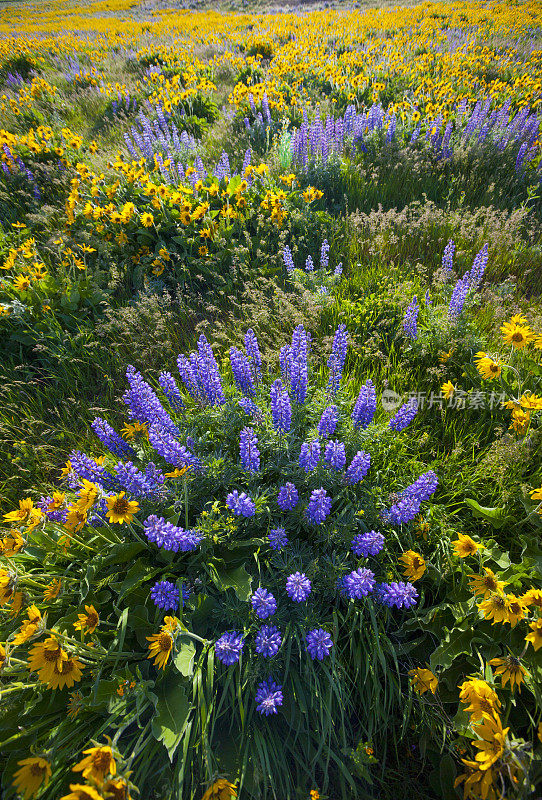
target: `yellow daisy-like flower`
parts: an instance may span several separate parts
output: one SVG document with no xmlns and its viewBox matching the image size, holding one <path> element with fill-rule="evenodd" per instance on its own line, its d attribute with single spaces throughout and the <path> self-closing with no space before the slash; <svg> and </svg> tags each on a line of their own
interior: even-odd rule
<svg viewBox="0 0 542 800">
<path fill-rule="evenodd" d="M 170 632 L 162 628 L 159 633 L 154 634 L 146 639 L 150 642 L 148 659 L 154 659 L 154 665 L 164 670 L 172 651 L 174 639 Z"/>
<path fill-rule="evenodd" d="M 535 651 L 538 651 L 542 646 L 542 619 L 538 619 L 530 623 L 531 632 L 525 638 L 525 640 L 533 645 Z"/>
<path fill-rule="evenodd" d="M 482 378 L 486 380 L 490 380 L 498 378 L 501 374 L 501 366 L 499 361 L 492 358 L 482 351 L 480 351 L 475 354 L 474 360 L 478 371 Z"/>
<path fill-rule="evenodd" d="M 480 765 L 480 770 L 484 771 L 490 768 L 503 754 L 507 735 L 509 728 L 502 729 L 502 724 L 499 717 L 484 717 L 482 724 L 475 726 L 476 733 L 481 737 L 481 741 L 473 741 L 473 745 L 481 750 L 476 754 L 475 759 Z"/>
<path fill-rule="evenodd" d="M 154 219 L 153 214 L 149 213 L 150 212 L 146 212 L 140 215 L 140 220 L 143 226 L 146 227 L 151 227 L 154 223 Z"/>
<path fill-rule="evenodd" d="M 91 634 L 95 631 L 100 621 L 98 612 L 93 605 L 85 605 L 86 614 L 80 613 L 78 615 L 78 621 L 74 623 L 74 628 L 77 630 L 86 631 Z"/>
<path fill-rule="evenodd" d="M 27 521 L 30 517 L 34 508 L 33 501 L 29 498 L 27 498 L 19 501 L 19 508 L 4 515 L 4 519 L 8 522 L 12 522 L 21 525 Z"/>
<path fill-rule="evenodd" d="M 64 651 L 56 637 L 52 636 L 36 645 L 29 651 L 28 664 L 29 671 L 37 671 L 39 679 L 44 683 L 48 683 L 51 679 L 56 666 L 68 660 L 68 654 Z"/>
<path fill-rule="evenodd" d="M 508 656 L 503 658 L 494 658 L 489 661 L 490 665 L 496 667 L 495 672 L 496 675 L 501 675 L 502 685 L 504 687 L 509 680 L 511 689 L 514 694 L 516 684 L 518 687 L 518 691 L 521 692 L 521 685 L 527 672 L 520 662 L 518 658 L 514 656 Z"/>
<path fill-rule="evenodd" d="M 456 389 L 456 388 L 451 381 L 448 381 L 441 386 L 441 391 L 443 395 L 446 400 L 450 399 L 453 395 Z"/>
<path fill-rule="evenodd" d="M 105 777 L 109 775 L 113 778 L 116 774 L 116 765 L 111 746 L 96 746 L 83 751 L 86 758 L 82 759 L 72 770 L 81 772 L 83 778 L 88 779 L 90 778 L 100 785 L 103 784 Z"/>
<path fill-rule="evenodd" d="M 530 494 L 531 499 L 539 501 L 539 506 L 536 512 L 542 515 L 542 486 L 537 489 L 531 491 Z"/>
<path fill-rule="evenodd" d="M 435 695 L 438 684 L 438 679 L 429 668 L 418 668 L 409 670 L 409 674 L 411 677 L 411 682 L 414 689 L 421 695 L 429 690 Z"/>
<path fill-rule="evenodd" d="M 484 715 L 492 716 L 501 706 L 497 693 L 491 688 L 487 682 L 478 678 L 472 677 L 459 686 L 461 703 L 469 704 L 466 709 L 467 713 L 471 714 L 474 720 L 482 719 Z"/>
<path fill-rule="evenodd" d="M 58 689 L 62 690 L 65 686 L 72 688 L 75 682 L 81 681 L 83 665 L 76 657 L 70 656 L 66 660 L 55 664 L 51 677 L 47 683 L 48 687 L 52 689 Z"/>
<path fill-rule="evenodd" d="M 58 510 L 63 508 L 65 504 L 65 498 L 66 496 L 64 492 L 59 492 L 55 491 L 52 496 L 51 501 L 47 507 L 47 511 L 50 512 Z"/>
<path fill-rule="evenodd" d="M 27 609 L 27 615 L 28 619 L 24 620 L 19 631 L 13 640 L 14 647 L 25 642 L 32 638 L 41 627 L 42 623 L 42 619 L 41 612 L 34 604 Z"/>
<path fill-rule="evenodd" d="M 16 578 L 14 574 L 0 567 L 0 606 L 10 602 L 14 595 L 16 584 Z"/>
<path fill-rule="evenodd" d="M 507 597 L 501 594 L 491 594 L 488 598 L 481 602 L 478 607 L 486 619 L 493 619 L 492 624 L 501 623 L 508 621 L 509 607 L 509 603 Z"/>
<path fill-rule="evenodd" d="M 80 512 L 88 512 L 93 507 L 101 492 L 100 487 L 93 483 L 85 479 L 82 480 L 82 485 L 78 493 L 79 498 L 75 505 Z"/>
<path fill-rule="evenodd" d="M 7 659 L 6 649 L 5 649 L 4 645 L 0 644 L 0 671 L 1 671 Z"/>
<path fill-rule="evenodd" d="M 485 574 L 477 575 L 473 576 L 470 584 L 471 588 L 475 595 L 486 598 L 495 593 L 501 593 L 505 585 L 506 585 L 504 581 L 500 581 L 490 568 L 483 567 Z"/>
<path fill-rule="evenodd" d="M 131 522 L 134 516 L 139 510 L 139 503 L 136 501 L 129 501 L 125 496 L 125 492 L 107 498 L 107 517 L 110 522 L 115 522 L 121 524 L 125 522 Z"/>
<path fill-rule="evenodd" d="M 14 288 L 20 291 L 27 291 L 30 287 L 31 283 L 28 277 L 24 275 L 20 274 L 14 278 L 13 283 Z"/>
<path fill-rule="evenodd" d="M 507 594 L 506 596 L 508 603 L 508 615 L 506 622 L 510 623 L 512 628 L 516 627 L 517 622 L 521 620 L 525 617 L 527 610 L 526 605 L 521 598 L 516 597 L 514 594 Z"/>
<path fill-rule="evenodd" d="M 70 793 L 64 796 L 59 800 L 103 800 L 103 795 L 90 785 L 70 784 Z"/>
<path fill-rule="evenodd" d="M 455 352 L 455 348 L 451 348 L 448 352 L 445 352 L 439 353 L 439 361 L 441 364 L 445 364 L 453 354 Z"/>
<path fill-rule="evenodd" d="M 72 719 L 76 717 L 79 713 L 82 707 L 83 703 L 83 696 L 80 691 L 76 691 L 71 693 L 68 703 L 67 710 L 67 715 Z"/>
<path fill-rule="evenodd" d="M 453 542 L 453 545 L 455 554 L 461 558 L 465 558 L 472 555 L 476 554 L 478 550 L 483 549 L 483 545 L 478 544 L 469 536 L 458 532 L 458 539 Z"/>
<path fill-rule="evenodd" d="M 10 558 L 17 554 L 25 545 L 25 541 L 18 530 L 13 530 L 4 539 L 0 541 L 0 554 L 7 558 Z"/>
<path fill-rule="evenodd" d="M 105 783 L 103 789 L 106 797 L 112 800 L 130 800 L 131 796 L 127 782 L 121 778 L 116 778 L 118 779 L 109 780 Z"/>
<path fill-rule="evenodd" d="M 236 787 L 227 780 L 223 778 L 219 778 L 207 789 L 202 798 L 202 800 L 228 800 L 237 797 Z"/>
<path fill-rule="evenodd" d="M 88 516 L 86 511 L 80 509 L 76 506 L 70 506 L 63 526 L 71 532 L 77 532 L 81 530 L 87 522 Z"/>
<path fill-rule="evenodd" d="M 408 577 L 414 582 L 420 579 L 426 570 L 426 563 L 423 557 L 415 551 L 409 550 L 399 557 L 399 560 L 403 562 L 404 566 L 403 574 Z"/>
<path fill-rule="evenodd" d="M 61 590 L 62 584 L 61 579 L 54 579 L 46 588 L 44 591 L 44 599 L 48 601 L 55 599 L 59 594 Z"/>
<path fill-rule="evenodd" d="M 535 337 L 534 333 L 527 325 L 510 322 L 503 324 L 500 329 L 502 333 L 505 343 L 513 345 L 516 349 L 522 349 L 526 347 L 528 343 L 532 341 Z"/>
<path fill-rule="evenodd" d="M 542 610 L 542 590 L 532 588 L 523 594 L 520 599 L 523 604 L 527 606 L 533 606 L 537 608 Z"/>
<path fill-rule="evenodd" d="M 17 762 L 17 764 L 20 768 L 14 773 L 13 780 L 13 784 L 16 788 L 17 792 L 23 796 L 24 800 L 34 797 L 42 785 L 46 786 L 50 779 L 52 772 L 50 764 L 47 760 L 41 757 L 29 757 Z"/>
<path fill-rule="evenodd" d="M 473 798 L 484 800 L 497 800 L 495 777 L 493 770 L 489 769 L 482 770 L 477 762 L 465 759 L 461 759 L 467 771 L 457 777 L 454 783 L 454 788 L 457 788 L 463 782 L 463 798 L 466 800 Z"/>
<path fill-rule="evenodd" d="M 512 420 L 509 428 L 519 434 L 525 433 L 529 427 L 531 418 L 530 411 L 525 411 L 519 407 L 515 406 L 512 411 Z"/>
</svg>

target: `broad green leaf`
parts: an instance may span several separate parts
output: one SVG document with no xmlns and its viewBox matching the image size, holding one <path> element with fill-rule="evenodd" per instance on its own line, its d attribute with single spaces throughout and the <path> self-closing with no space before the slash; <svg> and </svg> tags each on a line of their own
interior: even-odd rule
<svg viewBox="0 0 542 800">
<path fill-rule="evenodd" d="M 251 594 L 251 585 L 252 577 L 246 572 L 244 564 L 232 570 L 225 569 L 219 562 L 214 561 L 214 569 L 213 580 L 215 584 L 220 591 L 225 591 L 230 588 L 233 588 L 238 598 L 242 601 L 248 601 Z"/>
<path fill-rule="evenodd" d="M 155 713 L 152 722 L 152 732 L 156 739 L 164 744 L 167 750 L 171 761 L 182 739 L 183 734 L 190 712 L 190 705 L 180 678 L 177 673 L 173 673 L 174 679 L 170 678 L 156 686 L 154 690 L 157 698 Z"/>
<path fill-rule="evenodd" d="M 505 508 L 501 507 L 482 507 L 473 498 L 466 498 L 465 502 L 473 511 L 476 516 L 485 520 L 491 524 L 495 528 L 500 528 L 511 520 L 506 514 Z"/>
<path fill-rule="evenodd" d="M 195 643 L 187 637 L 179 636 L 176 641 L 176 647 L 178 651 L 174 657 L 173 662 L 181 674 L 186 677 L 190 677 L 193 672 L 194 659 L 196 651 Z"/>
</svg>

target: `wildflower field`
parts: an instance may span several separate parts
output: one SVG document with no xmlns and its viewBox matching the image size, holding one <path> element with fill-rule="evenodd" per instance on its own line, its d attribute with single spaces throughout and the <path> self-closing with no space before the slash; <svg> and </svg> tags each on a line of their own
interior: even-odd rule
<svg viewBox="0 0 542 800">
<path fill-rule="evenodd" d="M 341 3 L 268 9 L 249 0 L 219 9 L 205 1 L 0 2 L 0 797 L 4 800 L 377 800 L 540 800 L 542 789 L 542 2 Z"/>
</svg>

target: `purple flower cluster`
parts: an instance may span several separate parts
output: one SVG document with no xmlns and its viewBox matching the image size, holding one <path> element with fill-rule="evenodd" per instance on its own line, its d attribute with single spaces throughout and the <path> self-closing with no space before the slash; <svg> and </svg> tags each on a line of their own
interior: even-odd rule
<svg viewBox="0 0 542 800">
<path fill-rule="evenodd" d="M 282 256 L 285 267 L 288 274 L 292 274 L 295 268 L 291 251 L 288 245 L 286 245 L 283 250 Z"/>
<path fill-rule="evenodd" d="M 307 651 L 313 660 L 322 660 L 330 654 L 331 648 L 333 645 L 333 641 L 329 633 L 321 628 L 308 631 L 306 638 Z"/>
<path fill-rule="evenodd" d="M 327 438 L 335 433 L 336 428 L 338 421 L 338 407 L 335 405 L 331 405 L 324 410 L 321 416 L 318 426 L 318 433 L 320 437 Z"/>
<path fill-rule="evenodd" d="M 389 607 L 403 608 L 408 609 L 415 606 L 419 595 L 412 583 L 404 582 L 380 583 L 375 589 L 375 593 L 379 601 L 383 604 Z"/>
<path fill-rule="evenodd" d="M 275 657 L 282 643 L 282 636 L 279 630 L 276 626 L 263 625 L 256 635 L 255 640 L 255 648 L 257 653 L 267 658 Z"/>
<path fill-rule="evenodd" d="M 442 266 L 446 274 L 451 273 L 453 268 L 453 260 L 455 249 L 455 245 L 454 240 L 450 239 L 446 246 L 444 250 L 442 261 Z"/>
<path fill-rule="evenodd" d="M 367 557 L 377 555 L 383 549 L 385 540 L 382 534 L 373 530 L 371 531 L 356 535 L 351 543 L 351 548 L 354 554 L 359 557 Z"/>
<path fill-rule="evenodd" d="M 286 585 L 286 592 L 293 601 L 298 602 L 302 602 L 306 600 L 311 592 L 311 582 L 304 573 L 297 572 L 292 574 L 287 578 Z"/>
<path fill-rule="evenodd" d="M 418 404 L 415 396 L 401 406 L 394 416 L 389 421 L 389 425 L 390 429 L 400 432 L 408 426 L 416 416 L 418 409 Z"/>
<path fill-rule="evenodd" d="M 191 353 L 189 357 L 179 355 L 177 362 L 181 378 L 187 390 L 192 397 L 199 402 L 213 406 L 223 404 L 225 400 L 218 364 L 211 347 L 203 333 L 198 340 L 198 351 Z"/>
<path fill-rule="evenodd" d="M 422 502 L 427 501 L 437 488 L 438 483 L 438 479 L 434 471 L 429 471 L 420 476 L 416 481 L 401 492 L 398 501 L 392 505 L 388 511 L 383 512 L 383 518 L 395 524 L 402 524 L 411 521 L 419 513 Z"/>
<path fill-rule="evenodd" d="M 140 471 L 131 461 L 117 463 L 115 470 L 115 474 L 118 482 L 121 487 L 135 497 L 142 498 L 157 499 L 165 495 L 164 488 L 165 476 L 152 461 L 146 465 L 144 472 Z"/>
<path fill-rule="evenodd" d="M 163 610 L 178 610 L 180 599 L 180 592 L 177 585 L 166 580 L 162 580 L 157 582 L 151 590 L 150 595 L 153 602 L 157 607 Z M 182 588 L 182 595 L 183 601 L 187 601 L 190 595 L 190 590 L 183 585 Z"/>
<path fill-rule="evenodd" d="M 345 474 L 345 483 L 351 485 L 362 481 L 370 468 L 371 460 L 370 454 L 360 449 L 355 455 Z"/>
<path fill-rule="evenodd" d="M 252 399 L 244 397 L 238 400 L 239 406 L 250 416 L 256 421 L 260 421 L 263 419 L 263 415 L 261 409 L 256 405 Z"/>
<path fill-rule="evenodd" d="M 131 458 L 136 456 L 133 450 L 112 427 L 106 420 L 96 417 L 90 425 L 104 446 L 108 448 L 114 454 L 121 458 Z"/>
<path fill-rule="evenodd" d="M 279 488 L 277 503 L 280 508 L 284 511 L 292 510 L 297 504 L 299 497 L 297 489 L 293 483 L 289 482 Z"/>
<path fill-rule="evenodd" d="M 263 588 L 258 588 L 253 594 L 251 600 L 252 607 L 256 614 L 261 619 L 265 619 L 274 614 L 277 608 L 276 600 L 272 593 Z"/>
<path fill-rule="evenodd" d="M 332 500 L 327 494 L 326 490 L 322 487 L 319 489 L 315 489 L 311 494 L 309 502 L 306 511 L 306 515 L 309 521 L 315 524 L 322 524 L 330 513 L 332 504 Z"/>
<path fill-rule="evenodd" d="M 420 308 L 417 298 L 415 295 L 406 310 L 403 322 L 403 329 L 408 338 L 413 340 L 417 339 L 417 321 Z"/>
<path fill-rule="evenodd" d="M 475 291 L 479 288 L 488 260 L 488 244 L 486 243 L 476 256 L 470 271 L 468 274 L 470 289 Z"/>
<path fill-rule="evenodd" d="M 346 455 L 344 443 L 337 440 L 331 440 L 327 442 L 325 449 L 324 458 L 325 465 L 337 471 L 339 471 L 343 469 L 346 463 Z"/>
<path fill-rule="evenodd" d="M 280 359 L 281 371 L 284 382 L 289 384 L 292 396 L 298 404 L 303 404 L 306 398 L 308 385 L 308 360 L 309 336 L 301 324 L 295 328 L 292 337 L 292 342 L 291 346 L 284 346 L 280 352 Z"/>
<path fill-rule="evenodd" d="M 255 391 L 249 360 L 247 356 L 235 347 L 231 347 L 229 352 L 231 365 L 234 378 L 237 388 L 245 395 L 253 395 Z"/>
<path fill-rule="evenodd" d="M 248 329 L 244 337 L 245 347 L 249 359 L 254 383 L 259 383 L 261 379 L 261 375 L 262 361 L 257 339 L 256 335 L 252 329 Z"/>
<path fill-rule="evenodd" d="M 216 656 L 220 662 L 227 666 L 231 666 L 239 661 L 244 644 L 244 636 L 236 631 L 224 633 L 215 644 L 215 652 Z"/>
<path fill-rule="evenodd" d="M 170 405 L 175 412 L 182 412 L 185 406 L 177 384 L 171 373 L 163 371 L 159 375 L 158 381 Z"/>
<path fill-rule="evenodd" d="M 175 552 L 186 552 L 195 550 L 204 537 L 200 532 L 193 530 L 184 530 L 183 528 L 177 527 L 163 518 L 151 514 L 144 523 L 144 532 L 148 540 L 167 550 Z"/>
<path fill-rule="evenodd" d="M 227 495 L 226 503 L 229 509 L 237 516 L 252 517 L 255 513 L 255 504 L 249 496 L 245 493 L 239 493 L 236 489 Z"/>
<path fill-rule="evenodd" d="M 332 346 L 332 351 L 329 357 L 327 364 L 329 371 L 328 390 L 334 395 L 338 390 L 346 358 L 348 343 L 348 332 L 345 325 L 341 323 L 336 330 Z"/>
<path fill-rule="evenodd" d="M 43 495 L 37 503 L 36 501 L 36 507 L 45 513 L 48 519 L 53 522 L 58 522 L 62 524 L 66 521 L 68 512 L 65 508 L 61 509 L 57 509 L 50 511 L 47 510 L 54 499 L 50 496 L 45 497 Z"/>
<path fill-rule="evenodd" d="M 457 281 L 452 292 L 448 312 L 450 317 L 455 320 L 459 317 L 463 309 L 470 287 L 470 273 L 467 273 L 465 276 Z"/>
<path fill-rule="evenodd" d="M 328 239 L 324 239 L 321 245 L 320 258 L 320 268 L 327 269 L 329 262 L 329 254 L 330 246 L 327 240 Z"/>
<path fill-rule="evenodd" d="M 271 411 L 274 430 L 280 433 L 286 433 L 291 429 L 292 411 L 291 404 L 289 396 L 287 392 L 283 387 L 281 380 L 277 378 L 272 385 L 270 390 L 271 402 Z"/>
<path fill-rule="evenodd" d="M 180 437 L 180 431 L 162 405 L 157 395 L 151 387 L 135 369 L 132 365 L 128 365 L 126 373 L 126 377 L 130 388 L 123 394 L 123 400 L 128 407 L 132 418 L 138 421 L 168 432 L 173 437 Z"/>
<path fill-rule="evenodd" d="M 283 703 L 283 697 L 282 686 L 278 684 L 270 678 L 260 683 L 257 690 L 256 695 L 257 711 L 261 714 L 268 716 L 272 714 L 278 714 L 277 710 Z"/>
<path fill-rule="evenodd" d="M 373 591 L 375 584 L 375 579 L 374 574 L 369 568 L 359 568 L 342 578 L 342 587 L 351 599 L 360 599 L 365 597 Z"/>
<path fill-rule="evenodd" d="M 203 468 L 200 460 L 175 438 L 170 432 L 159 426 L 149 426 L 148 436 L 149 442 L 155 451 L 164 458 L 165 461 L 177 468 L 190 468 L 194 473 L 201 472 Z"/>
<path fill-rule="evenodd" d="M 285 529 L 281 527 L 270 530 L 268 536 L 269 544 L 272 549 L 278 552 L 284 548 L 288 543 L 288 539 L 285 532 Z"/>
<path fill-rule="evenodd" d="M 260 453 L 257 447 L 258 440 L 252 428 L 246 427 L 241 430 L 240 437 L 240 457 L 243 470 L 253 473 L 260 471 Z"/>
<path fill-rule="evenodd" d="M 321 452 L 320 451 L 320 443 L 318 439 L 311 442 L 302 443 L 299 460 L 299 466 L 307 473 L 314 471 L 319 461 Z"/>
<path fill-rule="evenodd" d="M 355 427 L 360 427 L 364 429 L 369 425 L 373 418 L 376 411 L 376 393 L 375 388 L 370 378 L 361 388 L 351 416 Z"/>
<path fill-rule="evenodd" d="M 314 270 L 314 263 L 312 257 L 309 255 L 306 260 L 305 268 L 306 272 L 313 272 Z"/>
</svg>

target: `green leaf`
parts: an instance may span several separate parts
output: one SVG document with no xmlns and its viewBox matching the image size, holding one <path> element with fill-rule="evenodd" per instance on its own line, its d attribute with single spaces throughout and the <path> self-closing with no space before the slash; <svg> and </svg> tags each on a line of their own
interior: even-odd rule
<svg viewBox="0 0 542 800">
<path fill-rule="evenodd" d="M 225 591 L 232 587 L 240 601 L 248 601 L 251 594 L 251 585 L 252 577 L 246 572 L 244 564 L 234 569 L 230 570 L 225 569 L 216 559 L 213 563 L 214 568 L 212 578 L 219 591 Z"/>
<path fill-rule="evenodd" d="M 445 754 L 441 759 L 439 767 L 440 789 L 440 796 L 445 800 L 457 800 L 458 796 L 454 788 L 454 782 L 457 774 L 455 764 L 453 760 L 449 754 Z"/>
<path fill-rule="evenodd" d="M 152 720 L 152 732 L 156 739 L 164 744 L 167 750 L 171 761 L 182 739 L 190 711 L 190 705 L 180 678 L 177 673 L 173 673 L 174 679 L 170 678 L 156 686 L 154 691 L 157 697 L 156 710 Z"/>
<path fill-rule="evenodd" d="M 173 660 L 174 664 L 181 674 L 186 677 L 190 677 L 193 672 L 194 660 L 196 649 L 194 642 L 187 637 L 179 636 L 176 641 L 176 647 L 178 651 Z"/>
<path fill-rule="evenodd" d="M 473 498 L 466 498 L 465 502 L 473 511 L 476 516 L 483 519 L 491 524 L 495 528 L 502 528 L 510 519 L 506 514 L 505 507 L 482 507 Z"/>
</svg>

